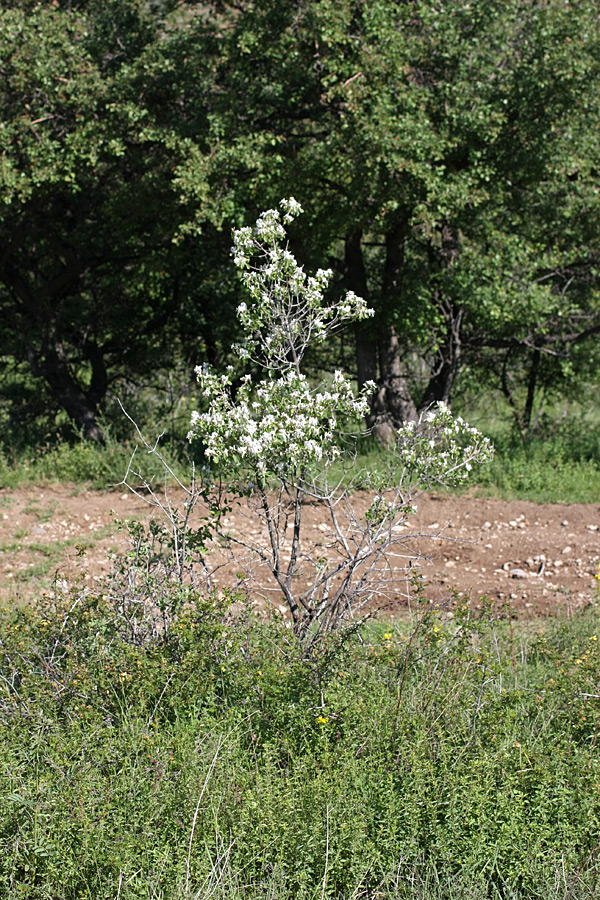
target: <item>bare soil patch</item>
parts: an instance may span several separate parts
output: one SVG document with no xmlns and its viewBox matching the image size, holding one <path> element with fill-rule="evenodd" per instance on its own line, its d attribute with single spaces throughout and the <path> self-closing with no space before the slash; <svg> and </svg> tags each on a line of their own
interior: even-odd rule
<svg viewBox="0 0 600 900">
<path fill-rule="evenodd" d="M 428 599 L 442 601 L 453 591 L 459 592 L 477 606 L 483 604 L 485 595 L 495 604 L 507 603 L 521 617 L 553 615 L 562 610 L 581 608 L 593 601 L 600 556 L 600 504 L 539 505 L 524 501 L 510 502 L 472 497 L 432 496 L 420 497 L 417 514 L 410 522 L 410 530 L 424 533 L 417 543 L 424 558 L 415 561 L 428 584 Z M 148 506 L 130 493 L 108 493 L 84 490 L 72 485 L 61 484 L 39 489 L 0 490 L 0 597 L 6 602 L 25 602 L 52 586 L 54 579 L 97 581 L 110 572 L 114 552 L 126 552 L 127 540 L 114 523 L 115 516 L 145 520 L 152 513 Z M 318 532 L 320 521 L 318 508 L 310 507 L 305 512 L 305 526 Z M 357 508 L 369 503 L 366 495 L 356 494 Z M 235 509 L 229 517 L 228 527 L 235 533 L 236 517 Z M 391 605 L 401 607 L 405 601 L 400 592 Z"/>
</svg>

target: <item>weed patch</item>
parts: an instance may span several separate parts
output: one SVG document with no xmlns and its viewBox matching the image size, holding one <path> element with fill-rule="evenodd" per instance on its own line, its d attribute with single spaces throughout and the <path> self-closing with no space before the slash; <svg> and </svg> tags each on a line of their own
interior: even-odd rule
<svg viewBox="0 0 600 900">
<path fill-rule="evenodd" d="M 33 898 L 60 896 L 96 898 L 180 897 L 375 898 L 592 898 L 598 891 L 597 833 L 600 826 L 600 761 L 596 745 L 600 720 L 600 621 L 594 612 L 550 626 L 511 628 L 508 621 L 474 620 L 465 608 L 452 617 L 427 605 L 409 623 L 373 625 L 342 645 L 324 640 L 320 652 L 307 659 L 283 621 L 258 620 L 227 597 L 200 599 L 191 592 L 164 636 L 135 644 L 108 592 L 78 591 L 1 615 L 0 761 L 4 774 L 0 822 L 0 884 L 6 896 Z"/>
</svg>

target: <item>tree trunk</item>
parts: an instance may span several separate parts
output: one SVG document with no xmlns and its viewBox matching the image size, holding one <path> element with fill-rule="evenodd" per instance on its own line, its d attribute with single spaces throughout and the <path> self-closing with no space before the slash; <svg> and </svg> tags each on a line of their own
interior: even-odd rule
<svg viewBox="0 0 600 900">
<path fill-rule="evenodd" d="M 417 411 L 403 370 L 399 337 L 395 328 L 391 322 L 394 313 L 402 299 L 402 284 L 404 260 L 404 244 L 408 222 L 404 216 L 399 216 L 388 230 L 385 242 L 386 251 L 382 284 L 382 321 L 379 333 L 379 355 L 381 376 L 378 400 L 379 427 L 383 431 L 387 429 L 389 435 L 393 434 L 393 429 L 408 421 L 416 421 Z"/>
<path fill-rule="evenodd" d="M 381 403 L 380 401 L 381 414 L 392 428 L 409 421 L 415 421 L 418 417 L 416 407 L 409 388 L 406 378 L 403 373 L 399 340 L 395 328 L 391 325 L 382 328 L 380 335 L 380 360 L 382 375 Z"/>
<path fill-rule="evenodd" d="M 523 429 L 528 433 L 531 428 L 531 423 L 535 394 L 536 389 L 541 357 L 541 352 L 539 347 L 535 347 L 533 351 L 532 360 L 529 374 L 526 400 L 523 418 Z"/>
<path fill-rule="evenodd" d="M 464 308 L 442 303 L 446 324 L 446 333 L 444 339 L 435 356 L 434 368 L 420 404 L 420 409 L 423 410 L 435 403 L 441 402 L 449 404 L 451 399 L 451 394 L 455 379 L 460 367 L 462 347 L 461 334 L 461 328 Z"/>
<path fill-rule="evenodd" d="M 360 392 L 368 381 L 377 382 L 378 369 L 377 364 L 377 346 L 372 322 L 366 321 L 355 324 L 355 345 L 358 389 Z M 355 231 L 346 238 L 345 245 L 345 278 L 347 289 L 353 291 L 368 303 L 370 302 L 369 292 L 362 250 L 362 231 Z M 374 409 L 376 393 L 370 399 L 370 412 L 367 417 L 367 427 L 373 427 L 376 416 Z"/>
<path fill-rule="evenodd" d="M 103 444 L 105 443 L 105 437 L 97 422 L 98 404 L 106 389 L 106 374 L 100 352 L 96 346 L 96 358 L 92 360 L 92 384 L 90 393 L 85 392 L 71 374 L 62 343 L 58 342 L 44 354 L 43 360 L 32 350 L 28 350 L 28 359 L 33 375 L 44 378 L 48 384 L 55 400 L 65 411 L 86 439 Z"/>
<path fill-rule="evenodd" d="M 407 220 L 401 215 L 390 228 L 386 236 L 386 254 L 382 285 L 382 300 L 376 315 L 379 322 L 376 332 L 370 324 L 358 324 L 355 332 L 356 344 L 357 377 L 359 389 L 369 380 L 375 381 L 379 387 L 370 400 L 370 412 L 367 418 L 367 425 L 380 442 L 386 444 L 393 440 L 395 428 L 407 421 L 416 421 L 417 411 L 402 367 L 401 348 L 397 333 L 390 320 L 400 299 Z M 345 243 L 345 261 L 347 286 L 369 302 L 369 292 L 362 248 L 362 232 L 356 231 L 348 236 Z"/>
<path fill-rule="evenodd" d="M 430 261 L 433 272 L 437 269 L 440 274 L 440 281 L 432 294 L 434 303 L 441 310 L 445 323 L 445 331 L 435 354 L 431 375 L 420 404 L 421 411 L 438 402 L 450 404 L 452 388 L 460 367 L 462 348 L 462 337 L 461 332 L 464 314 L 464 306 L 454 304 L 452 300 L 444 296 L 443 273 L 457 263 L 459 258 L 459 244 L 457 235 L 447 222 L 440 227 L 438 244 L 430 243 L 428 248 Z"/>
</svg>

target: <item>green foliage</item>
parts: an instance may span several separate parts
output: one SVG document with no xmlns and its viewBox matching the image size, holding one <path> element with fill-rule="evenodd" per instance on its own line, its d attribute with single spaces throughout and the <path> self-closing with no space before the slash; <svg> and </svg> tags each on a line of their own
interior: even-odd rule
<svg viewBox="0 0 600 900">
<path fill-rule="evenodd" d="M 167 634 L 139 644 L 128 640 L 116 599 L 78 588 L 30 607 L 1 614 L 0 758 L 4 775 L 0 813 L 0 884 L 5 895 L 32 899 L 60 896 L 93 898 L 182 897 L 286 897 L 482 898 L 592 898 L 600 887 L 596 840 L 600 824 L 597 684 L 600 677 L 600 622 L 595 611 L 553 626 L 509 628 L 506 622 L 472 618 L 464 606 L 455 606 L 453 619 L 442 609 L 421 606 L 417 590 L 415 616 L 398 624 L 375 625 L 331 654 L 324 640 L 321 657 L 306 660 L 283 622 L 261 620 L 231 607 L 232 598 L 189 596 Z"/>
<path fill-rule="evenodd" d="M 198 256 L 190 246 L 173 242 L 186 211 L 173 185 L 173 169 L 187 157 L 187 140 L 179 113 L 178 87 L 171 83 L 170 3 L 154 5 L 151 12 L 145 2 L 70 5 L 20 4 L 0 10 L 0 55 L 3 60 L 3 89 L 0 96 L 3 126 L 0 135 L 0 232 L 5 249 L 0 266 L 1 335 L 3 351 L 17 366 L 22 380 L 27 369 L 44 383 L 53 405 L 62 409 L 87 438 L 103 439 L 97 419 L 110 384 L 124 375 L 143 379 L 177 354 L 185 356 L 182 343 L 196 350 L 204 343 L 201 334 L 207 310 L 200 276 L 208 243 Z M 212 263 L 218 265 L 220 240 L 212 231 Z M 196 141 L 201 144 L 203 127 L 196 120 Z M 194 337 L 185 337 L 191 319 L 195 319 Z M 210 341 L 216 347 L 217 337 L 213 328 Z"/>
<path fill-rule="evenodd" d="M 401 369 L 409 368 L 410 353 L 418 353 L 417 373 L 432 372 L 426 400 L 445 399 L 459 368 L 468 363 L 497 381 L 507 360 L 526 383 L 532 350 L 542 347 L 562 361 L 584 361 L 576 343 L 594 335 L 598 320 L 597 279 L 597 230 L 589 225 L 597 213 L 596 179 L 599 159 L 597 133 L 591 126 L 598 109 L 597 18 L 592 2 L 567 8 L 554 0 L 542 8 L 529 0 L 488 3 L 477 10 L 461 0 L 443 6 L 427 0 L 411 5 L 376 1 L 363 8 L 349 2 L 306 3 L 301 10 L 272 1 L 255 6 L 225 3 L 222 14 L 232 19 L 220 42 L 197 47 L 196 54 L 212 53 L 220 92 L 213 108 L 213 130 L 222 138 L 211 160 L 214 172 L 230 173 L 236 155 L 238 181 L 231 179 L 224 208 L 241 216 L 236 201 L 259 196 L 272 202 L 290 192 L 312 211 L 312 220 L 298 234 L 307 256 L 330 252 L 333 268 L 378 311 L 377 322 L 362 335 L 368 344 L 394 324 L 401 340 Z M 191 157 L 179 168 L 183 195 L 196 198 L 194 183 L 206 174 L 206 164 Z M 548 366 L 547 378 L 557 384 L 562 366 Z M 382 382 L 391 375 L 379 359 Z"/>
<path fill-rule="evenodd" d="M 477 392 L 475 403 L 471 392 L 461 402 L 470 418 L 492 440 L 495 450 L 494 459 L 486 469 L 475 473 L 471 485 L 491 496 L 499 496 L 505 499 L 526 499 L 541 503 L 595 502 L 600 493 L 600 429 L 594 387 L 587 385 L 585 402 L 561 402 L 547 405 L 547 411 L 526 436 L 522 435 L 517 428 L 509 424 L 506 405 L 496 397 L 494 402 L 481 403 L 481 396 Z"/>
<path fill-rule="evenodd" d="M 506 439 L 499 445 L 495 444 L 496 453 L 493 461 L 485 472 L 478 472 L 471 484 L 490 496 L 498 496 L 504 499 L 520 499 L 543 503 L 594 503 L 600 495 L 600 466 L 597 455 L 580 457 L 578 443 L 568 435 L 556 435 L 552 440 L 546 440 L 542 437 L 534 437 L 525 445 L 518 438 Z"/>
<path fill-rule="evenodd" d="M 0 337 L 11 405 L 53 417 L 59 408 L 89 437 L 103 438 L 98 415 L 106 412 L 116 379 L 147 385 L 158 366 L 222 363 L 233 338 L 235 292 L 227 232 L 282 196 L 294 194 L 312 213 L 292 235 L 303 260 L 326 259 L 340 281 L 376 307 L 377 318 L 357 334 L 373 366 L 394 325 L 400 342 L 396 363 L 415 378 L 417 400 L 446 399 L 461 367 L 472 366 L 485 382 L 498 385 L 509 367 L 508 391 L 531 382 L 539 391 L 568 377 L 576 384 L 598 368 L 592 341 L 598 326 L 598 32 L 596 4 L 495 0 L 475 9 L 468 0 L 354 3 L 344 0 L 283 4 L 278 0 L 208 4 L 111 0 L 105 3 L 5 3 L 0 11 L 0 56 L 3 61 L 0 144 Z M 393 408 L 393 375 L 380 353 L 380 376 Z"/>
</svg>

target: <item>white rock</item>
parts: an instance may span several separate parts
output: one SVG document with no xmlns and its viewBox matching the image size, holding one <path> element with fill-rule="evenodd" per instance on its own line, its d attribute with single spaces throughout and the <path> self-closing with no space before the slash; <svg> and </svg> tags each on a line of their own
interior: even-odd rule
<svg viewBox="0 0 600 900">
<path fill-rule="evenodd" d="M 528 573 L 524 570 L 520 568 L 516 568 L 511 570 L 510 574 L 512 578 L 517 579 L 525 579 L 529 577 Z"/>
</svg>

